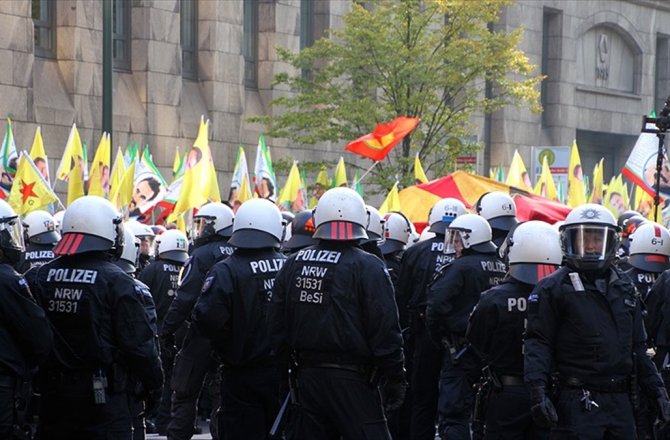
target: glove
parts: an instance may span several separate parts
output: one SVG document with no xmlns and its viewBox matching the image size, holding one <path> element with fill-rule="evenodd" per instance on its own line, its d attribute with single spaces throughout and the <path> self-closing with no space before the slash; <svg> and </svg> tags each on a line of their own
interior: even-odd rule
<svg viewBox="0 0 670 440">
<path fill-rule="evenodd" d="M 668 396 L 667 390 L 664 388 L 658 388 L 658 394 L 657 401 L 659 409 L 659 418 L 665 422 L 670 422 L 670 399 Z"/>
<path fill-rule="evenodd" d="M 389 377 L 383 387 L 382 390 L 383 403 L 384 409 L 387 414 L 392 411 L 397 410 L 403 404 L 408 386 L 407 382 L 405 380 L 404 375 L 399 375 L 397 376 Z"/>
<path fill-rule="evenodd" d="M 550 399 L 546 396 L 545 387 L 541 385 L 530 387 L 531 414 L 534 421 L 539 427 L 545 428 L 549 428 L 557 424 L 558 418 L 556 411 L 553 404 Z"/>
</svg>

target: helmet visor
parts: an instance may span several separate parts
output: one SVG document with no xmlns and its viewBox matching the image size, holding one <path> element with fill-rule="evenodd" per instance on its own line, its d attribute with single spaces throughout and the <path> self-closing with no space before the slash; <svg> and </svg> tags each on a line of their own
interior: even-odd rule
<svg viewBox="0 0 670 440">
<path fill-rule="evenodd" d="M 565 237 L 566 256 L 574 257 L 582 259 L 604 260 L 610 257 L 616 249 L 618 242 L 617 237 L 617 233 L 613 227 L 593 225 L 582 225 L 567 226 L 564 231 Z"/>
<path fill-rule="evenodd" d="M 191 227 L 190 235 L 193 241 L 197 240 L 200 238 L 208 236 L 214 233 L 214 229 L 213 231 L 215 219 L 216 218 L 207 216 L 199 216 L 194 218 Z"/>
<path fill-rule="evenodd" d="M 444 249 L 444 253 L 448 255 L 453 255 L 460 256 L 461 253 L 464 247 L 462 237 L 462 231 L 455 229 L 447 229 L 445 236 Z"/>
<path fill-rule="evenodd" d="M 21 222 L 16 215 L 15 217 L 4 218 L 0 224 L 0 232 L 2 232 L 2 247 L 13 249 L 17 249 L 24 250 L 24 236 Z"/>
</svg>

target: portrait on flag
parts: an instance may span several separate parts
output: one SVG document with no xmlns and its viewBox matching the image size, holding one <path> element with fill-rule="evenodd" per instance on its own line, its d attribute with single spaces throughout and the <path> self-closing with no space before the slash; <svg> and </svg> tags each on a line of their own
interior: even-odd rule
<svg viewBox="0 0 670 440">
<path fill-rule="evenodd" d="M 655 194 L 655 188 L 657 172 L 658 139 L 655 134 L 643 132 L 639 136 L 631 152 L 622 172 L 624 176 L 631 180 L 652 196 Z M 660 176 L 660 186 L 659 191 L 662 197 L 666 198 L 670 198 L 670 166 L 667 156 L 663 158 Z"/>
<path fill-rule="evenodd" d="M 136 165 L 132 197 L 129 206 L 129 217 L 133 217 L 138 219 L 138 221 L 144 221 L 152 211 L 157 204 L 163 200 L 167 191 L 167 184 L 166 182 L 152 161 L 152 157 L 147 147 L 145 148 L 140 159 Z"/>
</svg>

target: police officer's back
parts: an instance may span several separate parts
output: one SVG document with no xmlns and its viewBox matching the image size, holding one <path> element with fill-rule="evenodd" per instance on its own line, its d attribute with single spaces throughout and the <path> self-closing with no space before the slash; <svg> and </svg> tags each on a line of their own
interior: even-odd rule
<svg viewBox="0 0 670 440">
<path fill-rule="evenodd" d="M 642 321 L 640 303 L 630 279 L 612 266 L 619 240 L 617 224 L 610 212 L 600 205 L 586 204 L 573 209 L 560 229 L 566 266 L 538 283 L 528 299 L 528 324 L 525 342 L 524 379 L 531 391 L 532 413 L 537 423 L 546 426 L 555 425 L 554 431 L 569 435 L 584 435 L 590 438 L 635 438 L 635 425 L 629 392 L 635 388 L 631 384 L 637 382 L 645 393 L 661 405 L 663 417 L 667 420 L 670 416 L 670 409 L 666 391 L 653 363 L 646 355 L 646 337 Z M 560 377 L 560 390 L 557 404 L 553 405 L 548 395 L 549 377 L 555 370 Z"/>
<path fill-rule="evenodd" d="M 466 214 L 456 218 L 448 227 L 448 232 L 445 238 L 445 252 L 455 252 L 456 258 L 438 273 L 430 288 L 426 313 L 426 322 L 428 330 L 434 343 L 448 348 L 441 365 L 438 402 L 439 430 L 442 437 L 457 439 L 470 439 L 469 418 L 473 395 L 469 375 L 479 361 L 466 350 L 465 332 L 468 318 L 483 291 L 501 282 L 506 272 L 506 266 L 497 255 L 490 226 L 484 218 L 475 214 Z"/>
<path fill-rule="evenodd" d="M 190 317 L 194 307 L 200 296 L 201 290 L 206 274 L 215 263 L 230 256 L 235 249 L 226 242 L 231 235 L 235 216 L 231 208 L 222 203 L 210 203 L 201 207 L 195 216 L 191 236 L 195 246 L 191 256 L 185 263 L 177 293 L 170 305 L 160 331 L 162 347 L 175 346 L 175 334 Z M 210 389 L 210 397 L 213 402 L 210 420 L 210 432 L 216 437 L 215 413 L 218 406 L 218 390 L 216 365 L 211 356 L 211 346 L 209 341 L 200 334 L 194 326 L 189 326 L 181 348 L 175 359 L 171 381 L 171 386 L 174 392 L 172 399 L 172 416 L 167 429 L 168 437 L 176 439 L 190 438 L 194 431 L 197 399 L 207 375 L 213 385 Z"/>
<path fill-rule="evenodd" d="M 480 388 L 477 404 L 474 413 L 478 418 L 473 421 L 478 424 L 485 424 L 486 438 L 535 439 L 546 438 L 549 432 L 540 432 L 530 417 L 530 398 L 523 381 L 523 333 L 525 329 L 527 298 L 536 283 L 556 270 L 560 265 L 562 258 L 558 231 L 546 223 L 538 221 L 528 221 L 514 228 L 502 246 L 501 253 L 507 257 L 509 262 L 509 274 L 502 283 L 482 293 L 481 297 L 469 319 L 466 339 L 486 367 L 485 385 Z"/>
<path fill-rule="evenodd" d="M 123 235 L 120 215 L 109 201 L 95 196 L 87 196 L 78 199 L 70 205 L 63 219 L 63 238 L 54 251 L 60 257 L 32 271 L 30 282 L 54 329 L 55 347 L 40 374 L 40 388 L 42 396 L 39 435 L 43 438 L 94 439 L 129 438 L 131 430 L 131 418 L 129 404 L 128 375 L 134 375 L 148 392 L 161 387 L 163 377 L 154 335 L 142 305 L 136 294 L 133 280 L 110 261 L 110 252 L 120 252 L 123 247 Z"/>
<path fill-rule="evenodd" d="M 255 199 L 243 203 L 237 211 L 232 236 L 228 242 L 237 247 L 232 256 L 214 265 L 207 275 L 200 300 L 194 310 L 193 321 L 203 335 L 212 341 L 214 349 L 222 363 L 223 371 L 221 394 L 220 437 L 228 439 L 266 439 L 280 406 L 280 379 L 278 366 L 271 344 L 266 312 L 271 298 L 274 279 L 286 257 L 278 251 L 283 233 L 282 217 L 276 205 L 265 199 Z"/>
<path fill-rule="evenodd" d="M 0 292 L 0 345 L 2 349 L 0 353 L 0 438 L 7 439 L 13 438 L 13 432 L 19 433 L 23 421 L 18 418 L 19 409 L 15 404 L 26 397 L 20 393 L 22 383 L 31 379 L 37 364 L 45 360 L 51 349 L 53 340 L 49 323 L 42 308 L 36 304 L 24 278 L 13 269 L 12 265 L 20 260 L 23 249 L 23 233 L 20 220 L 11 207 L 4 201 L 0 200 Z"/>
<path fill-rule="evenodd" d="M 368 215 L 363 201 L 356 192 L 347 188 L 336 188 L 328 191 L 320 199 L 314 213 L 316 231 L 314 236 L 321 240 L 319 244 L 302 250 L 289 258 L 275 280 L 270 311 L 271 331 L 276 349 L 281 353 L 292 353 L 297 367 L 297 387 L 293 387 L 297 400 L 295 433 L 297 438 L 337 438 L 341 435 L 344 439 L 389 438 L 381 402 L 376 387 L 378 377 L 386 378 L 385 403 L 390 411 L 403 401 L 404 389 L 402 343 L 392 285 L 382 261 L 359 248 L 355 240 L 366 238 L 365 227 Z"/>
<path fill-rule="evenodd" d="M 16 268 L 18 272 L 24 273 L 32 267 L 42 265 L 51 260 L 55 257 L 53 250 L 54 246 L 60 239 L 60 235 L 55 229 L 55 222 L 52 215 L 45 211 L 36 210 L 31 212 L 24 217 L 23 223 L 27 240 L 26 250 Z"/>
</svg>

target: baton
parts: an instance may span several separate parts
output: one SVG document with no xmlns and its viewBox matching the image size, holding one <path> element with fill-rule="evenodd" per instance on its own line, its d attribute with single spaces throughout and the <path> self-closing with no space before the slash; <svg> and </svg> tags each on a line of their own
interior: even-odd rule
<svg viewBox="0 0 670 440">
<path fill-rule="evenodd" d="M 274 421 L 269 434 L 271 438 L 275 438 L 278 432 L 283 418 L 287 409 L 290 398 L 290 391 L 284 400 L 282 405 Z"/>
</svg>

